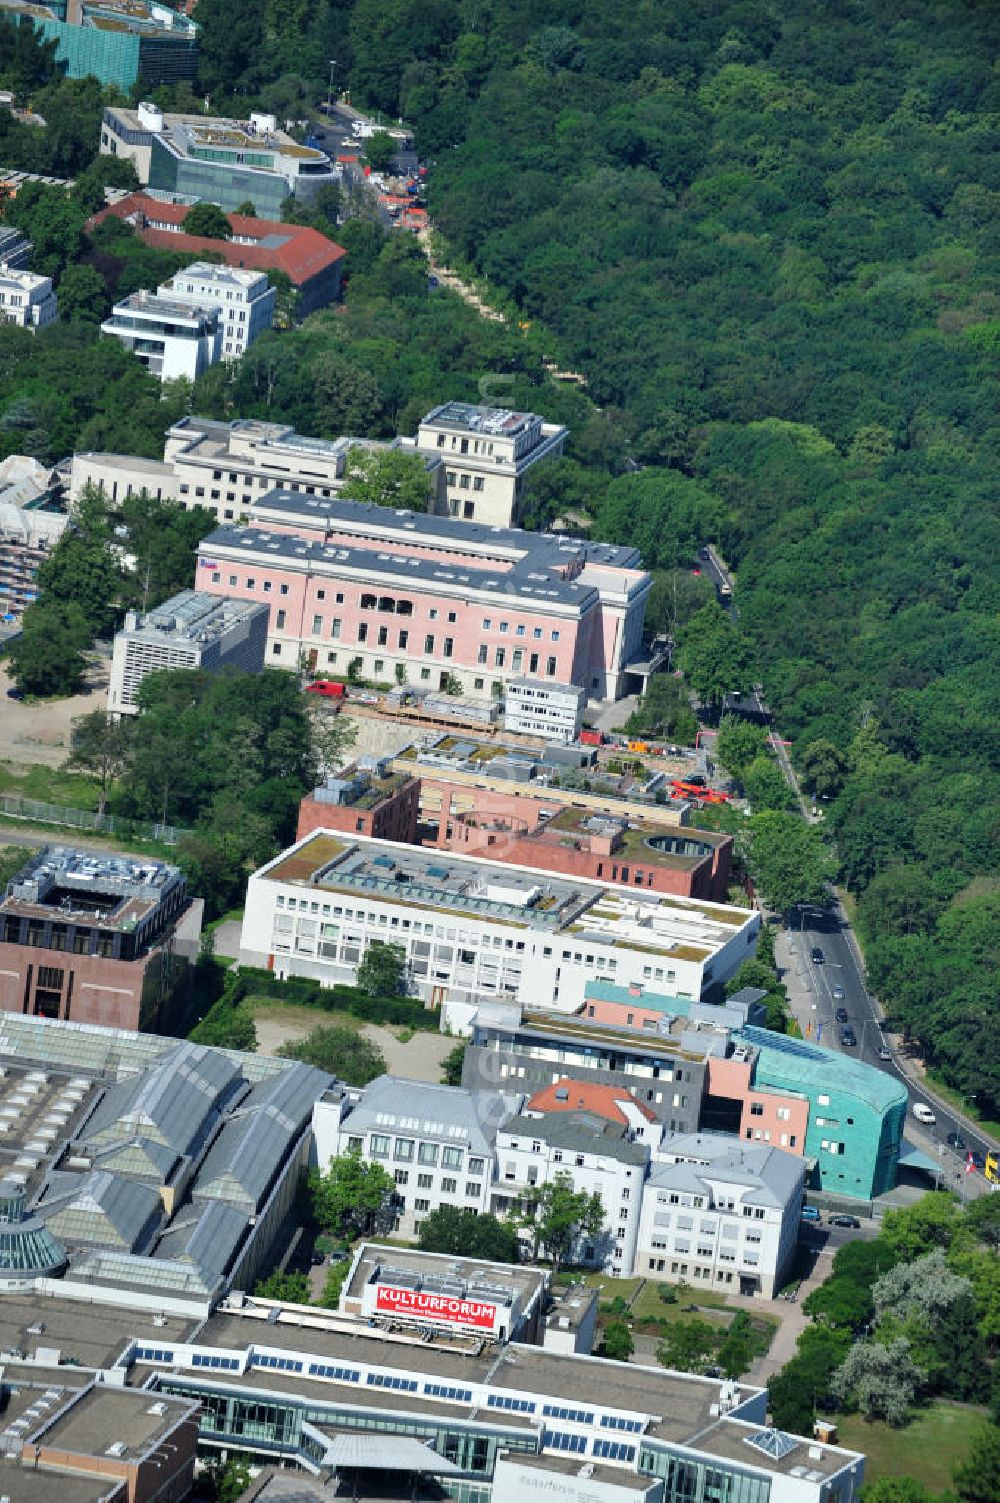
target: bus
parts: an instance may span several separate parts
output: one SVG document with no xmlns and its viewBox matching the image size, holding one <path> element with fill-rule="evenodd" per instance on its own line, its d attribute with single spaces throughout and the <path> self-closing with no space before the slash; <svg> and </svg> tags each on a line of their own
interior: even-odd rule
<svg viewBox="0 0 1000 1503">
<path fill-rule="evenodd" d="M 986 1179 L 993 1184 L 1000 1183 L 1000 1153 L 995 1151 L 986 1153 L 984 1172 Z"/>
</svg>

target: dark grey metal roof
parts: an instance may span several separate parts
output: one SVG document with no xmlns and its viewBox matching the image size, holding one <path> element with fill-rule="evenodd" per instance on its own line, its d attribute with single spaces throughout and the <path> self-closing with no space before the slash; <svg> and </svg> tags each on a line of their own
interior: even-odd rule
<svg viewBox="0 0 1000 1503">
<path fill-rule="evenodd" d="M 221 1052 L 185 1042 L 151 1068 L 111 1088 L 86 1125 L 82 1140 L 91 1145 L 142 1136 L 162 1143 L 181 1154 L 188 1154 L 242 1081 L 237 1066 Z"/>
<path fill-rule="evenodd" d="M 189 1206 L 180 1212 L 159 1240 L 154 1251 L 154 1257 L 193 1264 L 207 1274 L 218 1277 L 226 1273 L 248 1227 L 248 1217 L 236 1208 L 215 1200 L 203 1206 Z"/>
<path fill-rule="evenodd" d="M 156 1189 L 105 1170 L 93 1170 L 85 1175 L 56 1173 L 51 1177 L 44 1198 L 34 1211 L 63 1242 L 69 1245 L 83 1243 L 135 1251 L 144 1247 L 162 1214 L 162 1202 Z"/>
<path fill-rule="evenodd" d="M 299 1134 L 299 1129 L 271 1106 L 258 1111 L 235 1117 L 225 1124 L 208 1154 L 192 1187 L 192 1199 L 196 1204 L 209 1199 L 227 1201 L 249 1212 L 256 1211 L 265 1199 L 276 1173 Z"/>
</svg>

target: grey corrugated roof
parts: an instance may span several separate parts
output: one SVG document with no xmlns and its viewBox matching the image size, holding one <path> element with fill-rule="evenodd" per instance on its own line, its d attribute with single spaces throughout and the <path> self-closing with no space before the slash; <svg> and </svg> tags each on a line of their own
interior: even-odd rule
<svg viewBox="0 0 1000 1503">
<path fill-rule="evenodd" d="M 63 1174 L 53 1176 L 49 1186 L 50 1192 L 35 1211 L 66 1244 L 82 1242 L 115 1247 L 122 1246 L 133 1252 L 144 1243 L 162 1212 L 161 1196 L 150 1187 L 105 1170 L 93 1170 L 84 1176 Z"/>
<path fill-rule="evenodd" d="M 503 1131 L 516 1136 L 535 1139 L 576 1152 L 600 1155 L 630 1164 L 643 1165 L 649 1160 L 648 1145 L 629 1141 L 626 1129 L 594 1114 L 583 1111 L 550 1112 L 541 1117 L 513 1116 L 503 1126 Z"/>
<path fill-rule="evenodd" d="M 220 1106 L 231 1097 L 234 1085 L 240 1082 L 238 1067 L 220 1051 L 185 1043 L 151 1067 L 135 1077 L 112 1087 L 87 1123 L 82 1136 L 87 1143 L 110 1142 L 139 1135 L 164 1143 L 180 1154 L 189 1154 Z"/>
<path fill-rule="evenodd" d="M 260 1111 L 236 1117 L 225 1124 L 209 1152 L 192 1186 L 191 1195 L 195 1203 L 209 1199 L 229 1201 L 250 1211 L 258 1209 L 264 1199 L 276 1172 L 299 1133 L 271 1106 Z"/>
<path fill-rule="evenodd" d="M 158 1258 L 194 1264 L 204 1272 L 216 1277 L 225 1273 L 247 1230 L 248 1220 L 245 1214 L 233 1207 L 217 1200 L 202 1206 L 189 1206 L 179 1213 L 157 1243 L 154 1254 Z"/>
<path fill-rule="evenodd" d="M 361 1099 L 346 1119 L 347 1130 L 354 1135 L 381 1128 L 393 1132 L 411 1132 L 452 1145 L 465 1144 L 472 1153 L 491 1154 L 498 1129 L 523 1098 L 507 1096 L 497 1092 L 473 1091 L 386 1075 L 375 1078 L 364 1090 Z"/>
<path fill-rule="evenodd" d="M 292 1062 L 284 1070 L 257 1083 L 239 1106 L 239 1114 L 270 1106 L 297 1131 L 310 1121 L 314 1104 L 334 1082 L 334 1077 L 310 1065 L 300 1062 Z"/>
</svg>

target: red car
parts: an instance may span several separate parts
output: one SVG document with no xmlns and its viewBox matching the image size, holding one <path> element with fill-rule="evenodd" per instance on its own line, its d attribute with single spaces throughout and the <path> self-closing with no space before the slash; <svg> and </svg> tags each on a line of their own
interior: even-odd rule
<svg viewBox="0 0 1000 1503">
<path fill-rule="evenodd" d="M 336 699 L 344 699 L 348 698 L 346 686 L 338 681 L 317 680 L 306 685 L 306 692 L 312 693 Z"/>
</svg>

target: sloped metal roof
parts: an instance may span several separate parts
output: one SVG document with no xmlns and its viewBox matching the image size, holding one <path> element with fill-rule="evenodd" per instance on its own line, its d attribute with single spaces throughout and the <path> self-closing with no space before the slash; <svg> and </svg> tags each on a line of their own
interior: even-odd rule
<svg viewBox="0 0 1000 1503">
<path fill-rule="evenodd" d="M 84 1142 L 108 1142 L 142 1135 L 172 1148 L 179 1154 L 189 1153 L 208 1123 L 241 1080 L 237 1064 L 218 1051 L 185 1042 L 156 1064 L 135 1077 L 111 1088 L 85 1128 Z"/>
<path fill-rule="evenodd" d="M 523 1098 L 494 1092 L 466 1090 L 387 1075 L 383 1075 L 372 1081 L 364 1090 L 360 1100 L 347 1119 L 350 1133 L 357 1134 L 372 1130 L 385 1130 L 403 1133 L 411 1132 L 455 1146 L 466 1145 L 470 1152 L 486 1155 L 492 1152 L 497 1131 Z"/>
<path fill-rule="evenodd" d="M 82 1242 L 136 1251 L 147 1240 L 152 1226 L 162 1214 L 162 1204 L 158 1192 L 148 1186 L 104 1170 L 93 1170 L 84 1176 L 56 1174 L 50 1182 L 50 1192 L 34 1211 L 64 1243 L 70 1244 Z"/>
<path fill-rule="evenodd" d="M 159 1240 L 154 1251 L 154 1258 L 192 1264 L 214 1279 L 220 1277 L 227 1271 L 248 1227 L 247 1215 L 231 1206 L 216 1200 L 203 1206 L 190 1206 L 181 1211 Z"/>
<path fill-rule="evenodd" d="M 209 1199 L 226 1201 L 251 1212 L 260 1207 L 278 1169 L 299 1133 L 273 1106 L 260 1111 L 239 1116 L 226 1123 L 209 1152 L 192 1187 L 192 1200 L 196 1203 Z"/>
<path fill-rule="evenodd" d="M 279 1074 L 273 1075 L 257 1083 L 238 1108 L 239 1114 L 271 1106 L 290 1130 L 299 1131 L 310 1120 L 314 1104 L 327 1089 L 334 1084 L 334 1077 L 310 1065 L 300 1062 L 292 1062 Z"/>
</svg>

